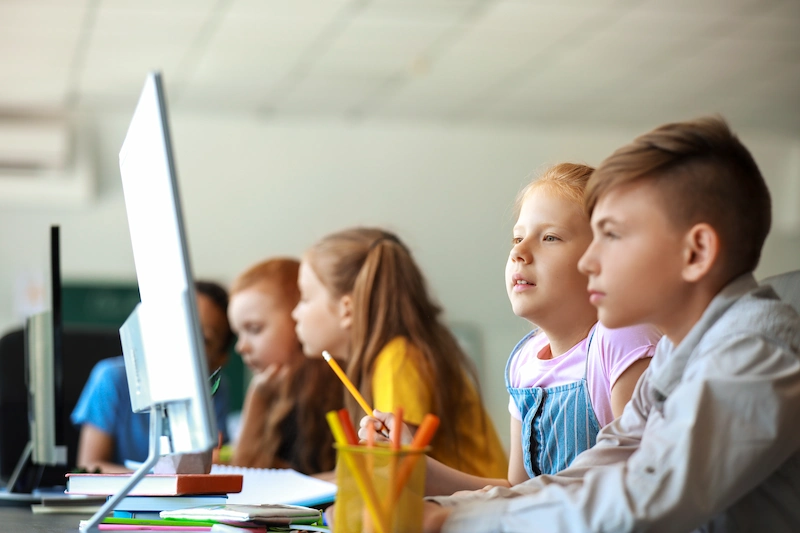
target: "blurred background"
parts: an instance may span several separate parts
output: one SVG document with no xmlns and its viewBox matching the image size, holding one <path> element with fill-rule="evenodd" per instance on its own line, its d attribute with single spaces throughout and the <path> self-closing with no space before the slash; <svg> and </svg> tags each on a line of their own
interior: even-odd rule
<svg viewBox="0 0 800 533">
<path fill-rule="evenodd" d="M 484 396 L 501 434 L 507 441 L 508 412 L 502 372 L 510 349 L 529 326 L 510 312 L 502 275 L 510 243 L 511 205 L 516 192 L 543 166 L 565 160 L 597 164 L 615 148 L 659 124 L 721 112 L 755 155 L 773 193 L 774 222 L 757 277 L 800 268 L 800 1 L 791 0 L 0 0 L 0 332 L 19 326 L 44 272 L 49 223 L 60 223 L 64 284 L 83 287 L 135 287 L 135 274 L 120 181 L 117 156 L 147 71 L 161 69 L 165 80 L 191 257 L 196 277 L 228 282 L 251 263 L 273 255 L 297 255 L 324 233 L 357 224 L 386 226 L 404 238 L 425 270 L 432 290 L 479 365 Z"/>
</svg>

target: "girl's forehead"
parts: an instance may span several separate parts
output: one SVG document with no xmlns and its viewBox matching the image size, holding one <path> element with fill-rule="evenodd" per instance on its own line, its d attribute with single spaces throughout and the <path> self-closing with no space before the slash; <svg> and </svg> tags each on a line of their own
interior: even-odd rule
<svg viewBox="0 0 800 533">
<path fill-rule="evenodd" d="M 537 187 L 528 192 L 521 204 L 518 223 L 531 221 L 564 224 L 589 225 L 589 220 L 582 205 L 549 187 Z"/>
</svg>

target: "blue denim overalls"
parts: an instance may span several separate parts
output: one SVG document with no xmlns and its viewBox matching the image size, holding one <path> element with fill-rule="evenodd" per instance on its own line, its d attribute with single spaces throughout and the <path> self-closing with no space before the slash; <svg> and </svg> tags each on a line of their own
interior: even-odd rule
<svg viewBox="0 0 800 533">
<path fill-rule="evenodd" d="M 522 416 L 522 442 L 524 466 L 529 476 L 534 477 L 541 474 L 554 474 L 566 468 L 578 454 L 594 445 L 600 428 L 597 418 L 593 410 L 587 384 L 585 367 L 583 378 L 579 381 L 549 388 L 532 387 L 528 388 L 517 388 L 511 387 L 509 376 L 510 364 L 516 354 L 527 341 L 540 331 L 537 328 L 522 339 L 513 350 L 506 367 L 506 387 Z M 593 328 L 587 348 L 587 366 L 588 364 L 588 353 L 594 334 Z"/>
</svg>

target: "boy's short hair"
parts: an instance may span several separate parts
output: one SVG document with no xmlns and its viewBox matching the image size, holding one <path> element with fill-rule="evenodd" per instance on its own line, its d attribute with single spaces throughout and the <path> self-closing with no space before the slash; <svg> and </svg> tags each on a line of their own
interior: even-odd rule
<svg viewBox="0 0 800 533">
<path fill-rule="evenodd" d="M 221 285 L 215 282 L 206 280 L 195 280 L 195 291 L 209 298 L 215 304 L 222 313 L 225 318 L 225 324 L 227 328 L 225 335 L 224 344 L 225 351 L 232 345 L 234 338 L 234 334 L 227 319 L 227 312 L 229 301 L 228 293 Z"/>
<path fill-rule="evenodd" d="M 695 120 L 663 125 L 639 137 L 616 151 L 598 166 L 588 183 L 585 198 L 587 211 L 590 215 L 601 197 L 618 186 L 643 180 L 653 183 L 660 193 L 667 215 L 678 228 L 688 228 L 697 223 L 709 223 L 719 235 L 722 273 L 729 279 L 754 270 L 758 263 L 763 245 L 771 225 L 771 201 L 767 186 L 752 156 L 721 117 L 704 117 Z"/>
</svg>

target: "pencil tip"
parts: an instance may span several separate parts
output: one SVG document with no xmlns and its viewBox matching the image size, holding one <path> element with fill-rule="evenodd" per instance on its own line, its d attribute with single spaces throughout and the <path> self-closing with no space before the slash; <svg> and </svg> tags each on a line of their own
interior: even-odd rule
<svg viewBox="0 0 800 533">
<path fill-rule="evenodd" d="M 327 361 L 331 360 L 331 356 L 328 351 L 323 351 L 322 354 L 323 358 Z"/>
</svg>

